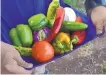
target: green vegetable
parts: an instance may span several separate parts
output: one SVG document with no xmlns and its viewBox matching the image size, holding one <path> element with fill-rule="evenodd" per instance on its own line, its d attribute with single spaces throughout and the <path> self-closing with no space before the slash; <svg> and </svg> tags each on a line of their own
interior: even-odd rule
<svg viewBox="0 0 106 75">
<path fill-rule="evenodd" d="M 67 33 L 61 32 L 56 36 L 56 37 L 54 41 L 53 40 L 53 45 L 55 52 L 55 54 L 64 54 L 62 53 L 68 52 L 73 49 L 73 47 L 70 37 Z"/>
<path fill-rule="evenodd" d="M 88 26 L 88 25 L 83 23 L 77 22 L 65 21 L 64 20 L 61 31 L 75 31 L 84 30 L 89 27 Z"/>
<path fill-rule="evenodd" d="M 103 72 L 106 72 L 106 65 L 104 65 L 103 68 Z"/>
<path fill-rule="evenodd" d="M 19 46 L 19 47 L 14 46 L 19 52 L 22 56 L 31 56 L 32 52 L 32 48 L 28 48 Z"/>
<path fill-rule="evenodd" d="M 18 36 L 16 28 L 13 28 L 11 29 L 9 35 L 10 33 L 10 37 L 12 41 L 13 45 L 18 46 L 22 46 L 21 42 Z"/>
<path fill-rule="evenodd" d="M 52 0 L 52 1 L 49 6 L 47 13 L 47 18 L 49 21 L 48 27 L 52 28 L 53 26 L 56 14 L 56 9 L 60 6 L 59 1 L 60 0 Z"/>
<path fill-rule="evenodd" d="M 33 41 L 32 32 L 29 26 L 27 25 L 19 24 L 21 25 L 17 25 L 16 29 L 21 42 L 23 47 L 27 47 L 31 46 L 31 45 Z"/>
<path fill-rule="evenodd" d="M 37 14 L 35 15 L 34 15 L 28 19 L 28 22 L 33 31 L 37 31 L 40 30 L 48 24 L 48 21 L 45 15 L 43 14 Z"/>
<path fill-rule="evenodd" d="M 21 24 L 17 25 L 17 27 L 10 30 L 9 36 L 10 34 L 10 39 L 12 40 L 13 44 L 13 45 L 17 46 L 30 47 L 33 41 L 32 32 L 29 26 L 28 25 Z"/>
</svg>

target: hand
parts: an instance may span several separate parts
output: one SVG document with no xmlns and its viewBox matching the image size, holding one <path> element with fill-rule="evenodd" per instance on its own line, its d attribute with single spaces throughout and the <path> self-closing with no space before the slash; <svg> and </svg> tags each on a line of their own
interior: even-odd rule
<svg viewBox="0 0 106 75">
<path fill-rule="evenodd" d="M 103 28 L 106 29 L 106 7 L 102 6 L 97 6 L 99 7 L 94 8 L 91 13 L 91 17 L 92 21 L 96 27 L 96 32 L 97 34 L 101 34 L 103 32 Z M 105 32 L 104 36 L 106 34 Z M 101 15 L 101 13 L 102 13 L 102 14 Z M 101 16 L 98 16 L 99 15 Z"/>
<path fill-rule="evenodd" d="M 18 51 L 12 46 L 3 42 L 1 42 L 1 73 L 4 74 L 13 74 L 11 73 L 18 74 L 28 74 L 32 73 L 32 70 L 27 70 L 23 68 L 31 68 L 33 65 L 26 62 L 22 59 Z"/>
</svg>

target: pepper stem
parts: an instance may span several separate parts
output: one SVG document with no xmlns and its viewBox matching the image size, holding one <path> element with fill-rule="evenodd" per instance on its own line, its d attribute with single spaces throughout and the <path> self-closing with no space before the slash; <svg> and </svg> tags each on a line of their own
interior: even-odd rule
<svg viewBox="0 0 106 75">
<path fill-rule="evenodd" d="M 71 40 L 70 47 L 70 49 L 73 50 L 73 45 Z"/>
<path fill-rule="evenodd" d="M 78 38 L 77 36 L 74 36 L 72 40 L 70 41 L 75 44 L 76 43 L 77 43 L 79 39 Z"/>
</svg>

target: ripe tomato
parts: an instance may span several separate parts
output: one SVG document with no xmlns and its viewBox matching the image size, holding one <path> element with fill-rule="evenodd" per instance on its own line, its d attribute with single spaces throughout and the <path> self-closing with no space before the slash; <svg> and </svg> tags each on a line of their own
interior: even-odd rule
<svg viewBox="0 0 106 75">
<path fill-rule="evenodd" d="M 76 19 L 76 22 L 83 22 L 81 17 L 78 16 Z"/>
<path fill-rule="evenodd" d="M 32 54 L 33 58 L 40 62 L 44 62 L 48 61 L 54 57 L 54 50 L 51 44 L 45 41 L 40 41 L 38 42 L 37 42 L 33 45 L 32 50 Z"/>
</svg>

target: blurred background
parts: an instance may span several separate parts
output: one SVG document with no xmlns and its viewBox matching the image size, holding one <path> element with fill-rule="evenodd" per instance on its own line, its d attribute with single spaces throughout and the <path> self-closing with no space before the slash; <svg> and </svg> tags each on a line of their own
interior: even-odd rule
<svg viewBox="0 0 106 75">
<path fill-rule="evenodd" d="M 86 14 L 85 5 L 84 4 L 86 0 L 64 0 L 65 3 L 73 7 L 82 12 Z"/>
</svg>

